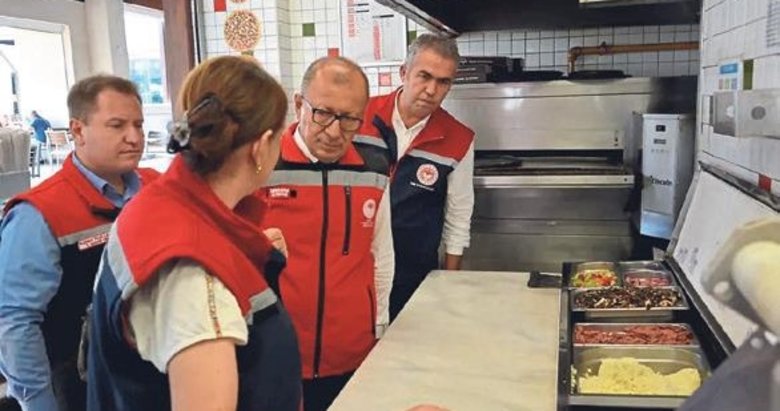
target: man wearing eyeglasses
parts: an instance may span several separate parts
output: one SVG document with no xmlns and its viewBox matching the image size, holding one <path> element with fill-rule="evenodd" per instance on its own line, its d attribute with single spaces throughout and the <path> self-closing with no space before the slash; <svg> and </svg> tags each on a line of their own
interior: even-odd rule
<svg viewBox="0 0 780 411">
<path fill-rule="evenodd" d="M 269 206 L 264 222 L 270 227 L 280 227 L 290 247 L 287 266 L 280 276 L 281 297 L 290 314 L 297 333 L 302 357 L 304 405 L 305 411 L 326 410 L 381 335 L 389 320 L 388 305 L 394 267 L 393 247 L 390 226 L 389 203 L 380 201 L 388 182 L 390 159 L 386 144 L 379 138 L 356 135 L 362 124 L 363 112 L 368 99 L 368 81 L 359 66 L 345 58 L 329 57 L 316 60 L 304 74 L 300 92 L 294 98 L 298 122 L 291 125 L 282 137 L 280 160 L 267 186 L 259 192 Z"/>
<path fill-rule="evenodd" d="M 383 136 L 397 162 L 394 168 L 390 191 L 396 269 L 390 302 L 391 319 L 395 318 L 430 271 L 439 267 L 439 246 L 443 243 L 445 253 L 443 268 L 450 270 L 460 270 L 462 252 L 469 245 L 471 217 L 474 203 L 473 182 L 474 132 L 440 107 L 450 90 L 460 58 L 455 40 L 431 34 L 422 34 L 410 45 L 405 61 L 400 70 L 403 87 L 390 94 L 372 98 L 366 110 L 366 120 L 360 133 Z"/>
</svg>

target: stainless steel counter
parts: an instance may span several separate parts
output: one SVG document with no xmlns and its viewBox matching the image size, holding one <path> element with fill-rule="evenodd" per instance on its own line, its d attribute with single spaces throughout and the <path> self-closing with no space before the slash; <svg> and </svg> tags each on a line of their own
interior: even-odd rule
<svg viewBox="0 0 780 411">
<path fill-rule="evenodd" d="M 455 411 L 513 410 L 552 411 L 556 406 L 556 392 L 560 289 L 527 289 L 528 273 L 462 271 L 434 271 L 427 278 L 329 410 L 340 411 L 360 410 L 389 411 L 405 410 L 419 403 L 437 404 Z"/>
</svg>

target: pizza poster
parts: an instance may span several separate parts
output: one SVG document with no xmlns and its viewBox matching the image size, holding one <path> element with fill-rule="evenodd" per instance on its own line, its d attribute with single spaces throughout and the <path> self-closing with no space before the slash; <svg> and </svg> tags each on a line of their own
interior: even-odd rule
<svg viewBox="0 0 780 411">
<path fill-rule="evenodd" d="M 343 55 L 352 59 L 361 64 L 370 63 L 400 61 L 404 59 L 406 51 L 406 18 L 373 0 L 341 0 L 341 23 Z"/>
</svg>

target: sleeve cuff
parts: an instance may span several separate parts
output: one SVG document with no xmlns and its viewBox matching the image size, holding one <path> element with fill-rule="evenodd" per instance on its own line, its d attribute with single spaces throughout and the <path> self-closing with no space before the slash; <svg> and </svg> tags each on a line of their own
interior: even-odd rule
<svg viewBox="0 0 780 411">
<path fill-rule="evenodd" d="M 461 246 L 446 246 L 445 249 L 446 249 L 446 253 L 451 255 L 462 256 L 464 251 L 465 247 Z"/>
</svg>

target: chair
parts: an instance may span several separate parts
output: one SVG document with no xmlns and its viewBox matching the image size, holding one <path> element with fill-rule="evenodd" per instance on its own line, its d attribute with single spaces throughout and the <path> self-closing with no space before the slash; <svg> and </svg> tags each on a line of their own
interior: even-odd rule
<svg viewBox="0 0 780 411">
<path fill-rule="evenodd" d="M 143 158 L 154 158 L 156 154 L 152 153 L 150 156 L 150 148 L 152 145 L 157 146 L 161 145 L 164 141 L 164 136 L 163 132 L 150 130 L 147 134 L 145 141 L 144 151 Z"/>
<path fill-rule="evenodd" d="M 59 165 L 67 156 L 71 152 L 73 148 L 69 134 L 65 131 L 60 131 L 46 130 L 49 164 L 53 164 L 56 159 Z"/>
<path fill-rule="evenodd" d="M 40 177 L 40 172 L 41 150 L 41 145 L 33 138 L 32 144 L 30 146 L 30 150 L 29 163 L 31 175 L 33 177 Z"/>
</svg>

